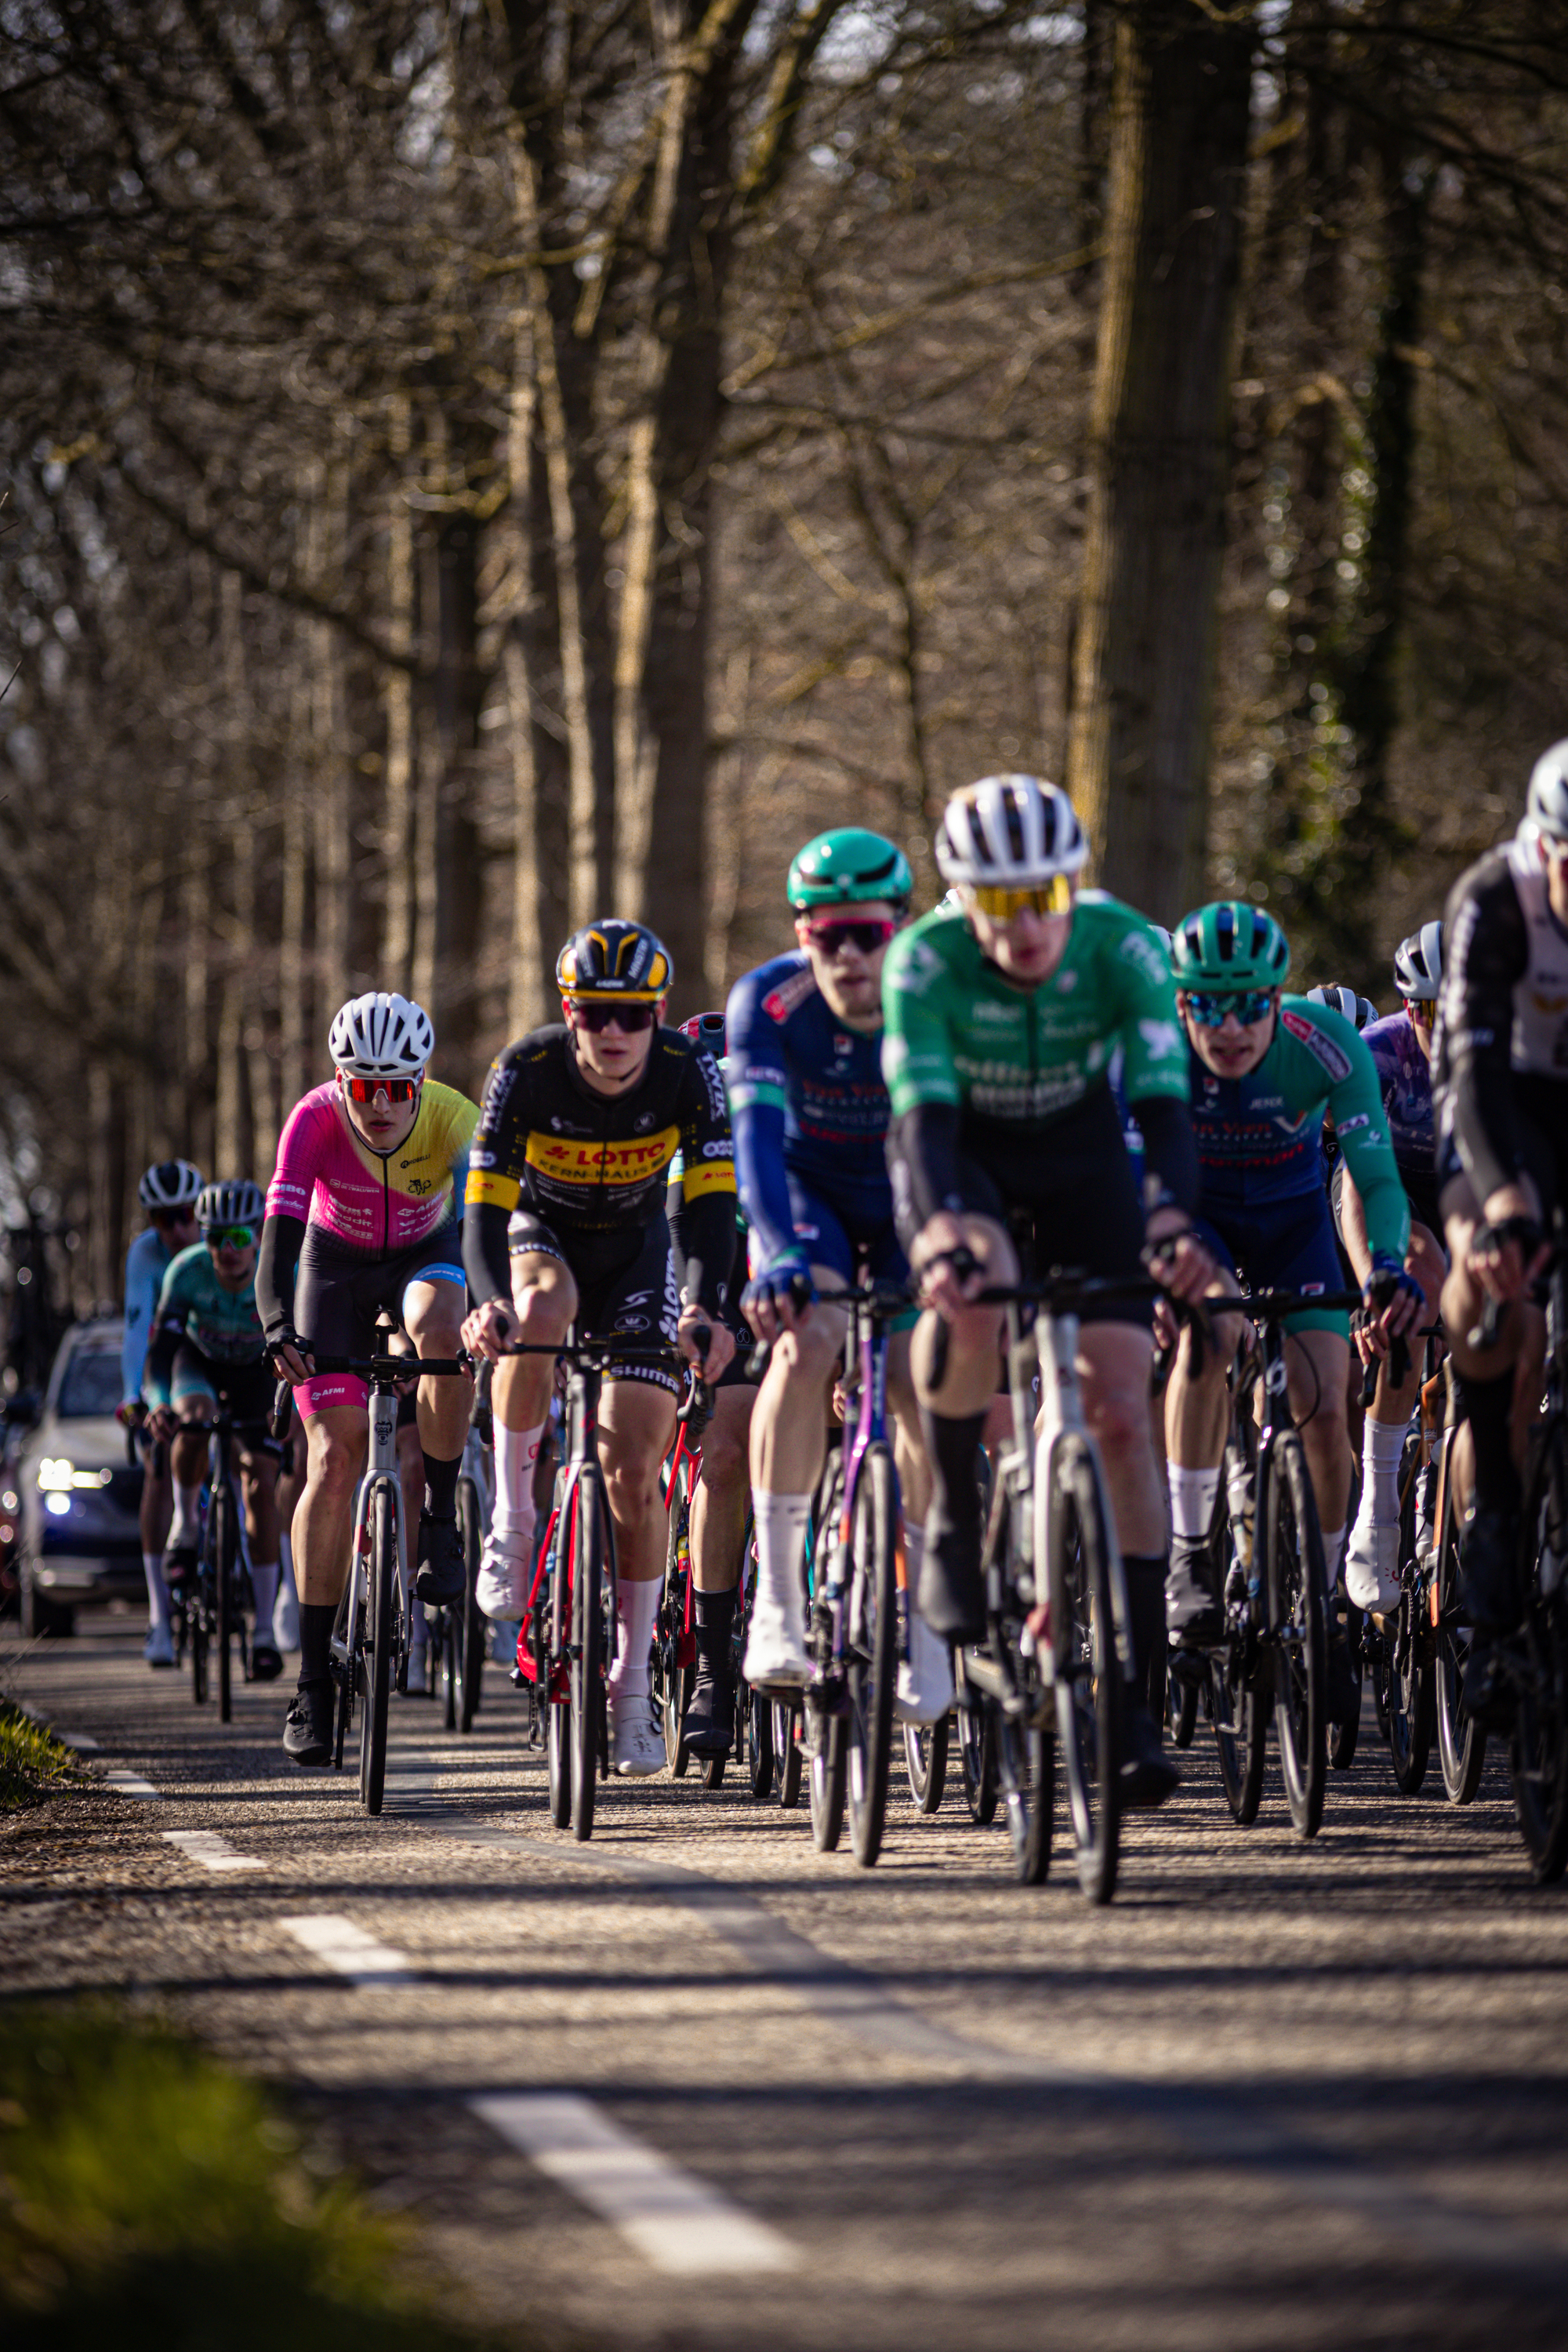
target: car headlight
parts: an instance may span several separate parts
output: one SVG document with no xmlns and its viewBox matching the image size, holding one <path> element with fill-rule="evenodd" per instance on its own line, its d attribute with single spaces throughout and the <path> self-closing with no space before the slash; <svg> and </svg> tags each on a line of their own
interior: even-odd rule
<svg viewBox="0 0 1568 2352">
<path fill-rule="evenodd" d="M 45 1508 L 51 1515 L 58 1517 L 68 1516 L 73 1506 L 69 1495 L 55 1491 L 48 1491 L 45 1497 Z"/>
<path fill-rule="evenodd" d="M 15 1514 L 19 1507 L 19 1498 L 15 1491 L 8 1489 L 0 1494 L 0 1509 L 9 1514 Z"/>
<path fill-rule="evenodd" d="M 61 1493 L 73 1489 L 99 1490 L 110 1486 L 113 1473 L 108 1468 L 93 1470 L 77 1468 L 68 1458 L 45 1458 L 40 1461 L 37 1475 L 37 1487 L 44 1493 Z"/>
</svg>

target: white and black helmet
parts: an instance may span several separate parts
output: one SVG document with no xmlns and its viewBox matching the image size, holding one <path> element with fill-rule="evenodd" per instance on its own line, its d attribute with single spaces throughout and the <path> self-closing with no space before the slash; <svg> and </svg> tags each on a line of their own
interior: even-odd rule
<svg viewBox="0 0 1568 2352">
<path fill-rule="evenodd" d="M 1568 739 L 1562 740 L 1544 751 L 1536 761 L 1531 776 L 1527 799 L 1526 821 L 1533 824 L 1539 833 L 1556 842 L 1568 842 Z"/>
<path fill-rule="evenodd" d="M 1378 1018 L 1377 1009 L 1370 1000 L 1360 996 L 1346 984 L 1325 983 L 1314 986 L 1306 992 L 1307 1001 L 1323 1005 L 1339 1013 L 1360 1032 Z"/>
<path fill-rule="evenodd" d="M 1394 963 L 1394 980 L 1403 998 L 1415 1001 L 1436 1001 L 1440 992 L 1443 971 L 1441 922 L 1432 921 L 1424 924 L 1418 932 L 1406 938 L 1397 949 Z"/>
<path fill-rule="evenodd" d="M 1058 787 L 1025 773 L 988 776 L 957 793 L 949 802 L 936 836 L 933 854 L 942 877 L 950 885 L 1026 887 L 1079 872 L 1088 857 L 1088 843 L 1069 799 Z"/>
<path fill-rule="evenodd" d="M 170 1211 L 190 1207 L 196 1202 L 204 1182 L 200 1171 L 191 1163 L 180 1159 L 154 1164 L 147 1170 L 139 1184 L 139 1198 L 142 1206 L 150 1211 Z"/>
<path fill-rule="evenodd" d="M 395 1078 L 415 1076 L 425 1069 L 436 1045 L 432 1024 L 423 1007 L 400 994 L 377 992 L 358 996 L 343 1005 L 332 1022 L 328 1046 L 335 1066 L 350 1075 L 366 1078 Z"/>
<path fill-rule="evenodd" d="M 202 1189 L 197 1203 L 197 1220 L 204 1235 L 210 1230 L 240 1225 L 259 1225 L 265 1212 L 265 1199 L 259 1188 L 250 1179 L 210 1182 Z"/>
</svg>

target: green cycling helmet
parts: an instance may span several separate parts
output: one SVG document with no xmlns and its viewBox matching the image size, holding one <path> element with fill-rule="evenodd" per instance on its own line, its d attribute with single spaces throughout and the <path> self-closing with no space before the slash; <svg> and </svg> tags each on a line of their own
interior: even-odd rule
<svg viewBox="0 0 1568 2352">
<path fill-rule="evenodd" d="M 1173 935 L 1172 959 L 1176 985 L 1183 990 L 1224 990 L 1280 987 L 1289 971 L 1290 950 L 1283 930 L 1270 914 L 1242 900 L 1222 900 L 1208 904 L 1182 919 Z"/>
<path fill-rule="evenodd" d="M 807 843 L 796 855 L 789 870 L 785 894 L 791 907 L 803 911 L 838 904 L 884 900 L 902 909 L 912 897 L 912 874 L 906 856 L 893 843 L 874 833 L 851 826 L 825 832 Z"/>
</svg>

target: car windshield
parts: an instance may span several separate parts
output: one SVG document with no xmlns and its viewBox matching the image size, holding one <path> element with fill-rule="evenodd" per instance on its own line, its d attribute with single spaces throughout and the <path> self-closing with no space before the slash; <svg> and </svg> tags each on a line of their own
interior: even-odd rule
<svg viewBox="0 0 1568 2352">
<path fill-rule="evenodd" d="M 121 1400 L 121 1369 L 119 1352 L 105 1349 L 78 1349 L 66 1368 L 55 1408 L 60 1418 L 83 1418 L 112 1414 Z"/>
</svg>

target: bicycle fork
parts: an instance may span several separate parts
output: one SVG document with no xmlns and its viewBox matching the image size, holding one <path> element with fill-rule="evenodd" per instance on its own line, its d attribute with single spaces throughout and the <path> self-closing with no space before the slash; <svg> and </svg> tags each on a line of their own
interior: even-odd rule
<svg viewBox="0 0 1568 2352">
<path fill-rule="evenodd" d="M 1084 1419 L 1077 1367 L 1079 1318 L 1068 1312 L 1044 1317 L 1050 1347 L 1037 1347 L 1041 1386 L 1040 1430 L 1037 1442 L 1033 1528 L 1037 1585 L 1049 1560 L 1049 1517 L 1058 1448 L 1068 1435 L 1080 1437 L 1090 1457 L 1100 1498 L 1107 1549 L 1116 1656 L 1126 1682 L 1134 1678 L 1130 1608 L 1111 1496 L 1106 1484 L 1099 1447 Z M 1042 1654 L 1047 1679 L 1054 1678 L 1056 1646 L 1066 1630 L 1053 1625 Z"/>
</svg>

